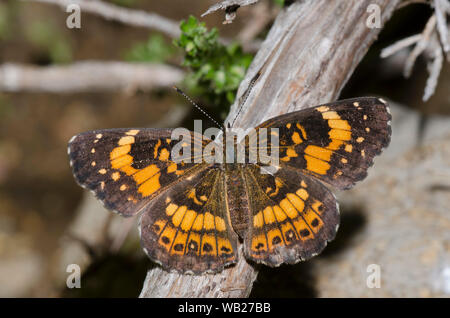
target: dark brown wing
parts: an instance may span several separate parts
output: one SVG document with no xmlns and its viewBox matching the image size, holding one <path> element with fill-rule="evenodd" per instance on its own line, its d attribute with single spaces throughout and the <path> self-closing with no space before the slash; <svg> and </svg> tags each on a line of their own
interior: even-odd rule
<svg viewBox="0 0 450 318">
<path fill-rule="evenodd" d="M 140 220 L 141 238 L 141 243 L 149 257 L 162 265 L 166 269 L 198 274 L 205 272 L 217 272 L 221 270 L 227 265 L 236 262 L 237 256 L 237 236 L 231 228 L 229 216 L 225 202 L 223 171 L 217 168 L 209 168 L 201 171 L 173 185 L 152 202 L 142 215 Z"/>
<path fill-rule="evenodd" d="M 294 263 L 311 258 L 321 252 L 329 241 L 334 239 L 339 223 L 339 214 L 336 200 L 330 190 L 320 182 L 309 176 L 303 174 L 296 169 L 284 168 L 277 171 L 274 175 L 261 173 L 260 168 L 255 165 L 247 165 L 244 169 L 244 176 L 249 199 L 250 217 L 248 229 L 244 239 L 244 250 L 246 257 L 258 263 L 263 263 L 270 266 L 278 266 L 283 263 Z"/>
<path fill-rule="evenodd" d="M 68 150 L 70 161 L 76 181 L 82 186 L 94 192 L 97 198 L 103 202 L 106 208 L 127 216 L 138 214 L 153 198 L 179 179 L 187 177 L 199 169 L 205 168 L 206 164 L 194 162 L 193 153 L 194 145 L 198 145 L 201 149 L 208 141 L 203 140 L 192 133 L 191 140 L 193 145 L 190 163 L 185 162 L 175 163 L 172 159 L 171 149 L 178 140 L 171 140 L 172 129 L 136 129 L 115 129 L 91 131 L 74 136 L 69 143 Z"/>
<path fill-rule="evenodd" d="M 293 168 L 315 177 L 340 189 L 347 189 L 366 177 L 368 168 L 372 165 L 374 157 L 379 154 L 389 143 L 391 134 L 390 121 L 391 117 L 386 102 L 378 98 L 370 97 L 365 97 L 339 101 L 279 116 L 265 122 L 257 127 L 256 131 L 262 128 L 279 128 L 279 152 L 280 166 Z M 257 151 L 260 143 L 253 147 L 247 146 L 252 151 Z M 271 147 L 270 137 L 266 144 Z"/>
</svg>

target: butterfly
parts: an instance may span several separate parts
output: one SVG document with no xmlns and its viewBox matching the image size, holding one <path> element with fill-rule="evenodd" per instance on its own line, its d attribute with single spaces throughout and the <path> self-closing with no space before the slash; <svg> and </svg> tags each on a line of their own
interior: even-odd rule
<svg viewBox="0 0 450 318">
<path fill-rule="evenodd" d="M 262 173 L 263 164 L 258 162 L 222 163 L 203 160 L 174 160 L 172 150 L 179 141 L 172 138 L 173 129 L 132 128 L 89 131 L 72 137 L 69 143 L 68 152 L 75 179 L 83 187 L 92 191 L 106 208 L 127 217 L 140 215 L 139 227 L 142 247 L 148 256 L 166 269 L 184 273 L 218 272 L 238 260 L 238 249 L 242 245 L 245 259 L 274 267 L 286 263 L 292 264 L 318 255 L 335 236 L 339 225 L 339 210 L 337 201 L 330 188 L 347 189 L 366 177 L 368 168 L 373 164 L 373 158 L 389 145 L 391 133 L 389 108 L 384 100 L 373 97 L 362 97 L 325 104 L 275 117 L 264 122 L 255 128 L 255 132 L 276 127 L 277 145 L 267 138 L 264 147 L 276 147 L 280 161 L 271 173 Z M 219 146 L 217 142 L 190 131 L 188 137 L 191 144 L 202 150 L 212 145 Z M 261 147 L 259 138 L 256 145 L 251 145 L 245 137 L 241 142 L 246 154 Z M 195 159 L 196 153 L 189 152 L 186 159 Z"/>
</svg>

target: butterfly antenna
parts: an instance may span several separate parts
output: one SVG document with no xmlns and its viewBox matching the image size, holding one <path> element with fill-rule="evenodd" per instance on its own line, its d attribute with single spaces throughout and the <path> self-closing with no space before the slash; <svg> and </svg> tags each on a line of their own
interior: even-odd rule
<svg viewBox="0 0 450 318">
<path fill-rule="evenodd" d="M 238 111 L 238 112 L 234 118 L 232 123 L 231 126 L 233 126 L 237 118 L 238 118 L 247 99 L 250 94 L 253 87 L 255 83 L 259 77 L 260 76 L 260 72 L 258 72 L 252 79 L 244 95 L 239 99 L 239 103 L 240 107 Z"/>
<path fill-rule="evenodd" d="M 186 99 L 195 107 L 202 113 L 207 117 L 213 122 L 220 127 L 222 127 L 224 126 L 220 124 L 213 118 L 188 96 L 182 90 L 175 86 L 173 86 L 174 89 Z"/>
</svg>

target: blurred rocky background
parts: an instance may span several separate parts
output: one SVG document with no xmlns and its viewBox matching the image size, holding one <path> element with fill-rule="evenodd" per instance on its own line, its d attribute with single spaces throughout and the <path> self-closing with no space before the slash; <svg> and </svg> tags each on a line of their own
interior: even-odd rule
<svg viewBox="0 0 450 318">
<path fill-rule="evenodd" d="M 183 49 L 171 43 L 175 37 L 161 31 L 108 20 L 97 14 L 82 14 L 82 29 L 67 29 L 65 22 L 68 14 L 58 6 L 38 1 L 0 1 L 0 164 L 0 297 L 106 297 L 110 296 L 135 297 L 139 295 L 146 272 L 153 265 L 141 251 L 135 219 L 124 219 L 105 210 L 97 200 L 76 185 L 71 173 L 66 152 L 67 142 L 73 134 L 92 129 L 122 127 L 191 127 L 193 118 L 204 118 L 172 92 L 170 85 L 180 84 L 220 120 L 228 110 L 224 103 L 234 95 L 221 86 L 217 75 L 214 83 L 218 98 L 200 95 L 206 91 L 182 68 Z M 429 75 L 426 56 L 419 56 L 408 80 L 403 77 L 404 65 L 412 46 L 383 59 L 379 57 L 382 49 L 402 39 L 423 32 L 434 10 L 427 4 L 418 3 L 398 9 L 351 78 L 342 94 L 342 98 L 369 95 L 381 96 L 391 104 L 393 133 L 391 145 L 376 159 L 367 179 L 351 190 L 338 193 L 341 210 L 341 225 L 335 241 L 331 242 L 322 254 L 307 262 L 273 269 L 262 266 L 250 297 L 448 297 L 450 293 L 450 75 L 448 63 L 444 61 L 434 94 L 424 103 L 422 99 Z M 5 75 L 14 65 L 31 77 L 44 75 L 24 67 L 61 67 L 73 65 L 80 61 L 137 62 L 164 66 L 153 87 L 142 87 L 138 78 L 130 85 L 118 81 L 111 75 L 109 82 L 118 86 L 89 90 L 53 92 L 46 88 L 29 86 L 13 90 Z M 244 52 L 230 57 L 245 64 L 246 54 L 253 55 L 258 42 L 263 39 L 283 1 L 266 0 L 252 6 L 240 8 L 232 24 L 222 24 L 223 13 L 213 14 L 201 19 L 209 29 L 216 26 L 220 39 L 240 39 Z M 215 1 L 201 0 L 193 1 L 171 0 L 166 2 L 135 0 L 105 1 L 116 8 L 152 12 L 177 24 L 192 15 L 198 18 Z M 67 289 L 67 264 L 80 264 L 82 275 L 80 289 Z M 374 270 L 379 270 L 380 288 L 372 287 Z M 143 82 L 151 81 L 144 72 Z M 58 87 L 71 86 L 66 81 Z"/>
</svg>

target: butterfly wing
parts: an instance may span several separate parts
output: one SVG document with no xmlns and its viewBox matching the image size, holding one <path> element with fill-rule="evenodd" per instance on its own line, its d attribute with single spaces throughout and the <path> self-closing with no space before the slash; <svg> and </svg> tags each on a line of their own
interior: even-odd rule
<svg viewBox="0 0 450 318">
<path fill-rule="evenodd" d="M 347 189 L 366 177 L 368 167 L 372 165 L 374 157 L 380 153 L 389 144 L 391 134 L 390 121 L 391 117 L 386 102 L 378 98 L 366 97 L 339 101 L 279 116 L 264 122 L 256 128 L 256 132 L 262 128 L 279 128 L 279 158 L 280 166 L 294 168 L 319 179 L 340 189 Z M 259 144 L 246 147 L 251 151 L 258 151 Z M 266 145 L 271 146 L 270 137 Z"/>
<path fill-rule="evenodd" d="M 250 214 L 249 224 L 244 240 L 244 250 L 246 257 L 258 263 L 263 263 L 270 266 L 278 266 L 283 263 L 294 263 L 311 258 L 321 252 L 328 242 L 334 239 L 339 223 L 339 214 L 336 199 L 327 187 L 313 178 L 300 172 L 296 169 L 284 168 L 279 170 L 274 174 L 262 174 L 259 167 L 255 165 L 248 165 L 243 168 L 246 188 L 251 190 L 247 191 Z"/>
<path fill-rule="evenodd" d="M 172 129 L 110 129 L 86 132 L 73 137 L 69 143 L 68 150 L 70 161 L 76 181 L 82 186 L 94 192 L 97 198 L 103 202 L 106 208 L 125 216 L 130 216 L 138 213 L 155 197 L 178 179 L 187 177 L 199 169 L 204 169 L 206 164 L 202 163 L 188 162 L 175 163 L 171 157 L 171 149 L 178 140 L 171 140 Z M 203 147 L 206 141 L 191 133 L 191 141 L 194 146 Z"/>
<path fill-rule="evenodd" d="M 223 171 L 217 168 L 211 168 L 199 172 L 173 185 L 152 202 L 151 206 L 142 214 L 140 222 L 141 242 L 148 256 L 168 269 L 173 269 L 179 272 L 188 272 L 198 274 L 205 272 L 219 272 L 224 266 L 236 262 L 237 256 L 237 236 L 232 230 L 224 196 L 224 182 Z"/>
<path fill-rule="evenodd" d="M 190 140 L 186 141 L 192 145 L 190 155 L 182 162 L 172 160 L 171 151 L 176 141 L 171 139 L 172 129 L 112 129 L 87 132 L 76 136 L 70 141 L 68 151 L 75 178 L 80 185 L 94 192 L 107 208 L 126 216 L 141 214 L 140 224 L 141 242 L 145 252 L 155 261 L 167 268 L 183 272 L 201 273 L 207 271 L 217 271 L 236 260 L 237 235 L 231 229 L 223 194 L 223 172 L 211 164 L 205 163 L 205 156 L 198 162 L 194 149 L 202 149 L 212 141 L 191 133 Z"/>
<path fill-rule="evenodd" d="M 273 134 L 278 137 L 278 146 L 272 145 L 272 137 L 258 140 L 257 144 L 246 143 L 246 153 L 258 152 L 259 158 L 267 152 L 259 152 L 264 147 L 271 148 L 278 147 L 279 155 L 279 166 L 275 173 L 271 170 L 261 173 L 265 168 L 261 163 L 245 165 L 243 174 L 247 191 L 250 218 L 244 240 L 245 256 L 255 261 L 272 266 L 277 266 L 283 263 L 293 263 L 307 259 L 321 252 L 328 242 L 334 238 L 339 224 L 339 214 L 336 199 L 331 192 L 322 182 L 344 189 L 352 187 L 354 183 L 365 178 L 368 167 L 372 165 L 373 159 L 389 144 L 391 134 L 389 109 L 383 100 L 376 98 L 358 98 L 335 102 L 276 117 L 259 125 L 252 133 L 259 134 L 262 128 L 279 128 Z"/>
</svg>

